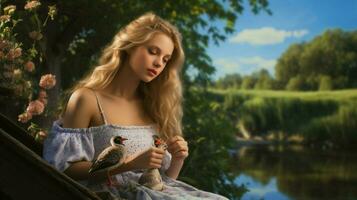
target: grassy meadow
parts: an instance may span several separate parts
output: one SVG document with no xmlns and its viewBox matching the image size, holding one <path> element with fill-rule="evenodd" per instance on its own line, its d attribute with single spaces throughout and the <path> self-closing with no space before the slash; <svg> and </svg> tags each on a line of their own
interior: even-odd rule
<svg viewBox="0 0 357 200">
<path fill-rule="evenodd" d="M 357 142 L 357 89 L 329 91 L 305 92 L 299 92 L 264 90 L 245 90 L 229 89 L 225 90 L 213 89 L 208 90 L 217 101 L 223 104 L 224 110 L 229 117 L 230 121 L 235 125 L 237 132 L 246 132 L 251 136 L 258 136 L 280 140 L 285 140 L 293 138 L 298 138 L 304 142 L 313 145 L 319 145 L 335 147 L 353 147 Z"/>
</svg>

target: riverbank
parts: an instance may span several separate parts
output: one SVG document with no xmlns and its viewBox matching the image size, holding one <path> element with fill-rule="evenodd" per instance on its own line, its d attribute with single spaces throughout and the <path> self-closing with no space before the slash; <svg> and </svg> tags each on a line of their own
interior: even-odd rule
<svg viewBox="0 0 357 200">
<path fill-rule="evenodd" d="M 251 138 L 260 137 L 267 140 L 271 137 L 279 141 L 288 141 L 292 138 L 300 140 L 309 145 L 324 146 L 333 146 L 333 148 L 353 148 L 357 143 L 357 107 L 357 89 L 346 90 L 315 92 L 296 92 L 260 90 L 233 90 L 235 89 L 223 90 L 209 89 L 213 99 L 222 105 L 232 124 L 234 124 L 238 133 L 247 139 L 244 135 L 249 134 Z M 244 126 L 244 131 L 241 130 Z"/>
</svg>

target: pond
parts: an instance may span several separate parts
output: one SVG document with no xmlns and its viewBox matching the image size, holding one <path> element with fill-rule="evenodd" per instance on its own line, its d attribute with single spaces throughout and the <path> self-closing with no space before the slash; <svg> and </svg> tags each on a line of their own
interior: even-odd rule
<svg viewBox="0 0 357 200">
<path fill-rule="evenodd" d="M 286 200 L 335 199 L 342 200 L 357 199 L 357 155 L 352 152 L 343 152 L 331 150 L 322 150 L 312 149 L 300 146 L 241 146 L 234 154 L 234 171 L 238 174 L 234 182 L 238 185 L 244 184 L 250 190 L 242 196 L 242 200 Z"/>
</svg>

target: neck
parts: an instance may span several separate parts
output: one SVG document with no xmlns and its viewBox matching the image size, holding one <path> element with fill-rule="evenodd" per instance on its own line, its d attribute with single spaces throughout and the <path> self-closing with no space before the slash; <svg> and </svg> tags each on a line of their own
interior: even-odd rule
<svg viewBox="0 0 357 200">
<path fill-rule="evenodd" d="M 130 67 L 128 62 L 125 61 L 124 63 L 119 69 L 111 83 L 105 88 L 104 89 L 105 92 L 112 95 L 117 97 L 121 97 L 127 99 L 137 99 L 138 97 L 138 92 L 137 90 L 139 86 L 141 80 L 137 77 Z"/>
</svg>

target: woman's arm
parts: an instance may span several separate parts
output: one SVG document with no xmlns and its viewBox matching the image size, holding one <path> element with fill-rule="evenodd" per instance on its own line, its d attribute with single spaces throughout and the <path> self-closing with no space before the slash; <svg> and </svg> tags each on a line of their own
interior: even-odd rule
<svg viewBox="0 0 357 200">
<path fill-rule="evenodd" d="M 84 88 L 80 88 L 73 93 L 70 98 L 67 105 L 66 110 L 63 117 L 63 128 L 88 128 L 92 117 L 95 111 L 94 109 L 96 105 L 96 101 L 95 97 L 93 93 L 90 89 Z M 64 171 L 65 174 L 76 180 L 88 179 L 89 175 L 88 171 L 93 162 L 87 161 L 80 161 L 72 164 Z M 96 173 L 95 178 L 104 178 L 104 176 Z"/>
<path fill-rule="evenodd" d="M 173 179 L 177 179 L 178 176 L 184 163 L 184 160 L 172 160 L 169 168 L 167 169 L 166 174 L 166 175 Z"/>
<path fill-rule="evenodd" d="M 81 162 L 76 162 L 70 165 L 64 172 L 67 175 L 75 180 L 84 180 L 89 179 L 104 180 L 106 177 L 106 173 L 104 172 L 96 172 L 90 175 L 88 172 L 92 164 L 92 162 L 88 161 L 79 161 Z"/>
<path fill-rule="evenodd" d="M 171 153 L 172 157 L 170 167 L 166 170 L 166 175 L 176 180 L 178 176 L 184 163 L 184 161 L 188 155 L 188 145 L 184 138 L 180 136 L 176 136 L 170 139 L 169 139 L 167 143 L 168 147 L 168 151 Z"/>
</svg>

